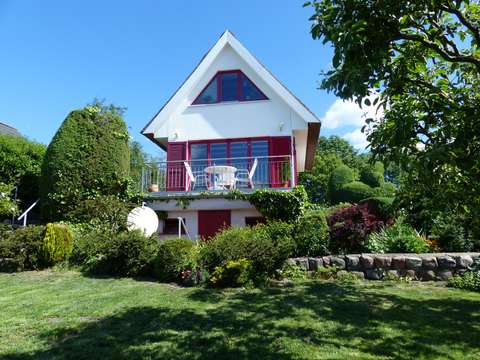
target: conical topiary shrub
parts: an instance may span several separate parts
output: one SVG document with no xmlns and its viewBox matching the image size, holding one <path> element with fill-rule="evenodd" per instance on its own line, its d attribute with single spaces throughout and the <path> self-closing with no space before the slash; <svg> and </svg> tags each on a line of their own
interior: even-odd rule
<svg viewBox="0 0 480 360">
<path fill-rule="evenodd" d="M 42 202 L 42 216 L 48 220 L 60 220 L 65 218 L 76 206 L 82 200 L 100 195 L 118 195 L 126 191 L 127 178 L 129 171 L 129 159 L 128 132 L 122 116 L 122 110 L 112 105 L 104 107 L 100 102 L 82 109 L 72 111 L 64 121 L 48 147 L 43 161 L 40 187 Z"/>
</svg>

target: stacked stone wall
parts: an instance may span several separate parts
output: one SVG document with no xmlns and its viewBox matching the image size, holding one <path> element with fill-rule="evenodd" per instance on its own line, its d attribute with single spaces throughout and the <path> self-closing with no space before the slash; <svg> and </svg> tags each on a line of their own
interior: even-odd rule
<svg viewBox="0 0 480 360">
<path fill-rule="evenodd" d="M 339 270 L 354 272 L 359 278 L 363 278 L 371 280 L 380 280 L 386 277 L 392 278 L 407 277 L 415 280 L 430 281 L 444 281 L 449 279 L 456 274 L 464 274 L 477 258 L 480 257 L 480 253 L 430 253 L 428 254 L 365 254 L 335 255 L 319 257 L 301 257 L 288 259 L 287 263 L 291 265 L 299 265 L 307 271 L 316 271 L 320 268 L 325 267 L 334 267 Z"/>
</svg>

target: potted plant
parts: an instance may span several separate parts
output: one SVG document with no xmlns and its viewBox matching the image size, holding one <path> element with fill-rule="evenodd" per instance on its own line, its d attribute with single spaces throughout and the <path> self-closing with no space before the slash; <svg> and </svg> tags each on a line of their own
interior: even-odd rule
<svg viewBox="0 0 480 360">
<path fill-rule="evenodd" d="M 289 162 L 282 162 L 281 164 L 279 178 L 280 176 L 279 181 L 283 188 L 284 187 L 288 187 L 290 182 L 291 172 L 291 168 Z"/>
<path fill-rule="evenodd" d="M 148 191 L 151 192 L 159 192 L 159 188 L 158 184 L 153 183 L 148 187 Z"/>
<path fill-rule="evenodd" d="M 158 215 L 159 223 L 158 231 L 161 235 L 164 231 L 165 225 L 165 221 L 168 217 L 168 215 L 167 211 L 163 211 L 159 210 L 161 211 L 156 211 L 157 217 Z"/>
</svg>

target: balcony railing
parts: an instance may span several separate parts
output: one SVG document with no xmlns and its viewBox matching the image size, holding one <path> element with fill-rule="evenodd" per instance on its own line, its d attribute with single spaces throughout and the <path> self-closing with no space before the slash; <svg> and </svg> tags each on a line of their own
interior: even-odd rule
<svg viewBox="0 0 480 360">
<path fill-rule="evenodd" d="M 268 156 L 190 160 L 158 162 L 143 169 L 141 179 L 141 188 L 143 192 L 157 193 L 161 192 L 226 191 L 234 189 L 252 189 L 271 188 L 292 187 L 294 183 L 294 167 L 290 155 L 283 156 Z"/>
</svg>

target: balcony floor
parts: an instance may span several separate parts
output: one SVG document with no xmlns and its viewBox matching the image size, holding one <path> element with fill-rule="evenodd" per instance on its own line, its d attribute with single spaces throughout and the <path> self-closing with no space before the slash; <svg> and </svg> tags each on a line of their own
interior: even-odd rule
<svg viewBox="0 0 480 360">
<path fill-rule="evenodd" d="M 227 190 L 196 190 L 192 191 L 170 191 L 150 192 L 145 194 L 145 199 L 159 199 L 163 200 L 185 198 L 223 198 L 227 196 L 231 191 Z M 290 191 L 293 189 L 290 187 L 279 187 L 277 188 L 270 188 L 248 189 L 238 189 L 241 193 L 246 194 L 250 194 L 257 190 L 264 189 L 279 191 Z"/>
</svg>

